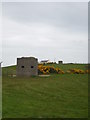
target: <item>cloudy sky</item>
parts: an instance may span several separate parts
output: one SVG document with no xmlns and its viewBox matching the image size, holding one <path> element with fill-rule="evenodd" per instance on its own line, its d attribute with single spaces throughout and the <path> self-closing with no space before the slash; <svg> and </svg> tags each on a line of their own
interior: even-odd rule
<svg viewBox="0 0 90 120">
<path fill-rule="evenodd" d="M 72 62 L 77 63 L 75 62 L 87 63 L 88 61 L 88 3 L 86 2 L 41 2 L 3 2 L 2 5 L 2 41 L 3 39 L 2 46 L 2 54 L 3 66 L 12 65 L 12 64 L 16 64 L 16 59 L 17 57 L 28 56 L 34 56 L 39 59 L 39 61 L 43 59 L 48 59 L 52 61 L 55 61 L 62 60 L 66 63 L 68 62 Z"/>
</svg>

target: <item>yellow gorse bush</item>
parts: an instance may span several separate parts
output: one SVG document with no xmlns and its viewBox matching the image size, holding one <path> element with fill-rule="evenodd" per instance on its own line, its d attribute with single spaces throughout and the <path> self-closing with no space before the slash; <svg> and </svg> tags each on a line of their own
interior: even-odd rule
<svg viewBox="0 0 90 120">
<path fill-rule="evenodd" d="M 85 74 L 85 71 L 80 69 L 71 69 L 67 71 L 67 73 L 80 74 Z"/>
<path fill-rule="evenodd" d="M 65 72 L 59 68 L 56 68 L 52 66 L 38 65 L 38 73 L 41 74 L 48 74 L 53 73 L 62 74 L 66 73 L 71 74 L 90 74 L 90 70 L 85 70 L 77 69 L 73 68 L 75 69 L 70 69 Z"/>
<path fill-rule="evenodd" d="M 90 74 L 90 69 L 88 70 L 86 70 L 85 73 Z"/>
<path fill-rule="evenodd" d="M 48 66 L 40 65 L 39 64 L 38 69 L 39 74 L 47 74 L 51 73 L 64 74 L 64 70 L 63 72 L 60 68 L 55 68 L 51 66 Z"/>
</svg>

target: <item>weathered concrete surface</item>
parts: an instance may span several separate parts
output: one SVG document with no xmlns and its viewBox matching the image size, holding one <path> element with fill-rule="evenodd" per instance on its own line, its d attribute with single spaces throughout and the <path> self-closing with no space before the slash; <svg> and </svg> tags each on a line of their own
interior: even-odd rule
<svg viewBox="0 0 90 120">
<path fill-rule="evenodd" d="M 24 57 L 20 58 L 17 58 L 17 71 L 16 74 L 17 72 L 17 76 L 27 76 L 38 75 L 38 59 L 33 57 Z"/>
</svg>

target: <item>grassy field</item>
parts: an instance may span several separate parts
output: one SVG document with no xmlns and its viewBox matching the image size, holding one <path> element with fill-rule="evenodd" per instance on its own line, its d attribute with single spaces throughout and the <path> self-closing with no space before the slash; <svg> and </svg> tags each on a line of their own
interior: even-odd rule
<svg viewBox="0 0 90 120">
<path fill-rule="evenodd" d="M 17 66 L 11 66 L 13 67 L 9 67 L 3 68 L 3 81 L 2 79 L 3 87 L 3 118 L 28 118 L 32 117 L 37 118 L 87 118 L 88 116 L 88 75 L 86 74 L 52 74 L 51 76 L 47 77 L 38 77 L 40 76 L 34 77 L 35 76 L 26 78 L 25 77 L 21 78 L 17 77 L 7 76 L 8 72 L 7 74 L 8 70 L 9 72 L 13 70 L 15 73 L 16 67 Z M 57 67 L 59 67 L 63 70 L 66 70 L 71 68 L 75 68 L 86 69 L 86 65 L 74 65 L 66 64 L 64 65 L 53 65 Z"/>
<path fill-rule="evenodd" d="M 67 70 L 75 68 L 77 69 L 86 70 L 87 68 L 87 64 L 48 64 L 45 66 L 54 66 L 56 68 L 57 67 L 66 72 Z M 5 67 L 3 69 L 3 76 L 7 76 L 11 74 L 16 74 L 16 66 L 14 65 L 15 66 L 11 66 Z"/>
</svg>

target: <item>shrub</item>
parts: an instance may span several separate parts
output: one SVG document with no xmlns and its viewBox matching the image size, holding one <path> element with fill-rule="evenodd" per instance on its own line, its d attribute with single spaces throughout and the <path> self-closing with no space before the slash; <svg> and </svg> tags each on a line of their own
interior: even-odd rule
<svg viewBox="0 0 90 120">
<path fill-rule="evenodd" d="M 60 70 L 62 69 L 51 67 L 53 66 L 49 66 L 39 65 L 38 68 L 38 73 L 41 74 L 47 74 L 51 73 L 64 74 L 64 71 Z"/>
<path fill-rule="evenodd" d="M 85 71 L 86 74 L 90 74 L 90 69 L 88 70 Z"/>
<path fill-rule="evenodd" d="M 69 69 L 69 70 L 65 72 L 60 69 L 61 68 L 56 68 L 52 66 L 50 66 L 38 65 L 38 74 L 48 74 L 53 73 L 58 74 L 62 74 L 66 73 L 71 74 L 86 74 L 90 73 L 90 70 L 86 70 L 86 71 L 79 69 L 74 69 L 76 68 L 72 69 Z"/>
<path fill-rule="evenodd" d="M 78 69 L 71 69 L 67 71 L 67 73 L 80 74 L 84 74 L 86 72 L 84 70 Z"/>
</svg>

